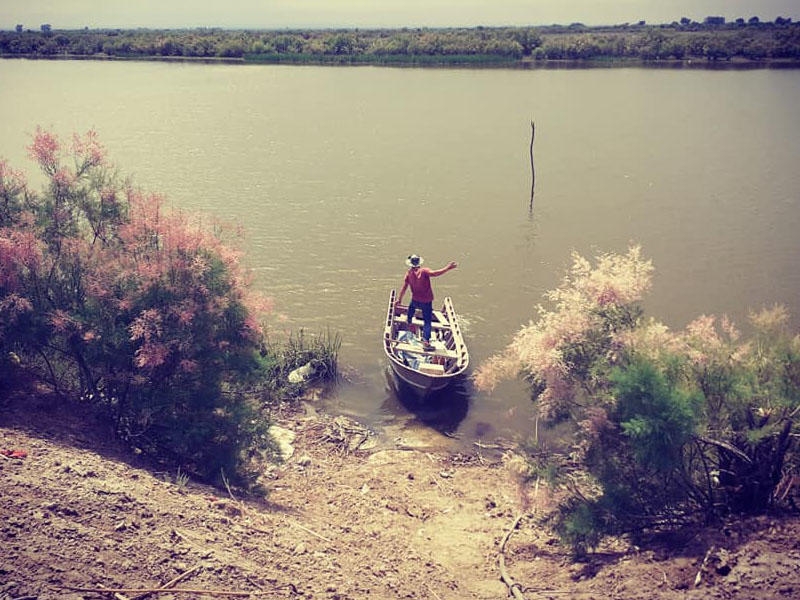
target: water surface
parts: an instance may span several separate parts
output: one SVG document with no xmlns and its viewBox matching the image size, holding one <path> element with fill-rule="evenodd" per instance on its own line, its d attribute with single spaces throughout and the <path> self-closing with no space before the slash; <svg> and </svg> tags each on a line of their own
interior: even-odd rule
<svg viewBox="0 0 800 600">
<path fill-rule="evenodd" d="M 544 291 L 558 284 L 574 250 L 587 255 L 640 245 L 656 267 L 654 286 L 646 311 L 678 329 L 700 313 L 727 314 L 742 323 L 750 309 L 782 302 L 800 316 L 800 276 L 796 262 L 800 252 L 800 70 L 721 71 L 621 69 L 577 70 L 489 70 L 174 64 L 117 62 L 0 60 L 0 153 L 17 168 L 32 169 L 24 151 L 37 124 L 66 136 L 94 128 L 123 172 L 183 209 L 211 213 L 244 224 L 248 264 L 255 270 L 257 287 L 276 300 L 272 331 L 333 329 L 343 335 L 341 362 L 348 377 L 329 402 L 333 409 L 381 426 L 415 414 L 423 422 L 436 423 L 437 414 L 448 422 L 440 428 L 465 440 L 529 432 L 531 407 L 523 385 L 512 382 L 487 395 L 465 387 L 427 413 L 398 395 L 389 383 L 379 341 L 389 289 L 401 286 L 405 255 L 419 252 L 434 269 L 456 259 L 461 267 L 435 281 L 437 296 L 451 295 L 462 318 L 474 365 L 503 348 L 517 329 L 529 320 Z M 530 211 L 530 120 L 535 120 L 536 196 Z"/>
</svg>

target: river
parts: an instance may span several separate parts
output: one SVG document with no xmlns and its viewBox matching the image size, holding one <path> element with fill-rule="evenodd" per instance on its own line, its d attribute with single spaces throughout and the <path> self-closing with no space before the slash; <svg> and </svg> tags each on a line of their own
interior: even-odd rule
<svg viewBox="0 0 800 600">
<path fill-rule="evenodd" d="M 449 294 L 462 318 L 473 366 L 500 350 L 531 317 L 544 292 L 558 284 L 574 250 L 587 256 L 640 244 L 655 266 L 654 287 L 645 304 L 647 313 L 678 329 L 700 314 L 726 314 L 742 324 L 751 309 L 783 302 L 800 323 L 800 102 L 800 70 L 662 70 L 635 68 L 546 70 L 221 65 L 149 62 L 2 60 L 0 64 L 0 154 L 16 168 L 33 171 L 25 149 L 39 124 L 63 136 L 95 129 L 119 169 L 147 190 L 162 192 L 174 207 L 213 214 L 244 225 L 247 264 L 254 269 L 256 286 L 275 301 L 272 332 L 337 330 L 342 336 L 341 365 L 345 378 L 327 401 L 328 407 L 379 427 L 426 420 L 432 415 L 398 397 L 389 382 L 379 339 L 390 288 L 400 286 L 407 254 L 420 253 L 434 269 L 456 259 L 459 268 L 434 281 L 438 298 Z M 435 409 L 436 426 L 467 442 L 495 436 L 524 436 L 531 431 L 531 405 L 523 384 L 512 382 L 490 393 L 478 393 L 467 384 Z M 531 207 L 530 121 L 535 121 L 536 188 Z"/>
</svg>

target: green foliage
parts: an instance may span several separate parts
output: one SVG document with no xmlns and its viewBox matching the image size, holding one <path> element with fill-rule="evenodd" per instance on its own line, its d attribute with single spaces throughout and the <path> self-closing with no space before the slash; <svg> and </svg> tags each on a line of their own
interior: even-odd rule
<svg viewBox="0 0 800 600">
<path fill-rule="evenodd" d="M 646 469 L 664 473 L 680 468 L 683 448 L 692 438 L 696 425 L 700 400 L 698 395 L 681 390 L 670 384 L 666 377 L 657 370 L 654 364 L 643 359 L 635 359 L 625 367 L 618 367 L 611 373 L 610 380 L 613 385 L 613 394 L 616 399 L 616 406 L 611 415 L 612 422 L 618 423 L 639 465 Z"/>
<path fill-rule="evenodd" d="M 181 492 L 185 490 L 190 478 L 187 474 L 181 471 L 180 467 L 178 467 L 175 477 L 174 482 L 177 488 Z"/>
<path fill-rule="evenodd" d="M 555 530 L 561 540 L 572 549 L 575 558 L 582 558 L 588 551 L 597 546 L 601 539 L 606 528 L 601 519 L 596 503 L 580 499 L 572 498 L 563 508 L 555 523 Z"/>
<path fill-rule="evenodd" d="M 583 493 L 568 496 L 558 509 L 557 529 L 564 542 L 572 546 L 575 552 L 581 553 L 595 544 L 606 534 L 626 532 L 636 534 L 642 526 L 680 511 L 690 495 L 684 480 L 684 462 L 686 449 L 693 439 L 698 418 L 699 398 L 680 389 L 650 361 L 639 358 L 624 366 L 617 367 L 610 373 L 612 407 L 606 412 L 598 408 L 586 413 L 587 418 L 577 433 L 583 447 L 582 468 L 597 487 L 590 496 Z"/>
<path fill-rule="evenodd" d="M 341 345 L 341 336 L 329 330 L 315 335 L 309 335 L 302 329 L 295 333 L 291 333 L 286 341 L 269 354 L 270 364 L 268 369 L 269 377 L 279 388 L 278 395 L 285 398 L 298 397 L 309 383 L 331 381 L 336 379 L 338 372 L 338 355 Z M 304 369 L 306 373 L 302 380 L 290 381 L 290 374 L 297 369 Z"/>
</svg>

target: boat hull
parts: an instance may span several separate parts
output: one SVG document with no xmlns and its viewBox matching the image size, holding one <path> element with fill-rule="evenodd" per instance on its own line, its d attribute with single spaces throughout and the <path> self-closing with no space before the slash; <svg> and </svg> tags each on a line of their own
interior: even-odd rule
<svg viewBox="0 0 800 600">
<path fill-rule="evenodd" d="M 393 371 L 397 377 L 410 386 L 417 392 L 426 395 L 446 388 L 450 383 L 452 378 L 434 377 L 420 373 L 420 372 L 396 361 L 391 359 L 390 364 Z"/>
<path fill-rule="evenodd" d="M 469 356 L 450 297 L 445 298 L 442 308 L 434 311 L 431 340 L 434 346 L 432 351 L 425 351 L 419 338 L 422 327 L 422 320 L 415 315 L 409 324 L 408 315 L 408 307 L 396 303 L 396 293 L 393 289 L 390 294 L 383 339 L 385 353 L 394 374 L 417 393 L 423 396 L 442 390 L 466 371 L 469 363 Z"/>
</svg>

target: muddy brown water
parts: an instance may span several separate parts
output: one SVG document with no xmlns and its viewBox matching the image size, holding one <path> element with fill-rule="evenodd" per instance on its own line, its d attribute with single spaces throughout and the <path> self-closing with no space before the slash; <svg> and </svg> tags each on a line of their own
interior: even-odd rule
<svg viewBox="0 0 800 600">
<path fill-rule="evenodd" d="M 192 211 L 211 213 L 244 225 L 248 265 L 254 269 L 256 286 L 276 301 L 269 327 L 277 335 L 290 330 L 338 331 L 344 339 L 340 358 L 345 378 L 326 402 L 329 408 L 379 427 L 412 423 L 450 434 L 466 444 L 499 436 L 524 436 L 532 431 L 530 402 L 523 384 L 511 381 L 491 393 L 477 393 L 466 380 L 434 402 L 421 405 L 394 387 L 379 343 L 389 290 L 401 285 L 406 254 L 420 253 L 434 269 L 456 259 L 460 268 L 434 281 L 438 299 L 450 294 L 462 319 L 473 366 L 500 350 L 532 315 L 544 292 L 558 284 L 574 250 L 586 256 L 639 244 L 656 267 L 653 290 L 646 303 L 646 312 L 679 329 L 700 313 L 727 314 L 742 323 L 750 309 L 781 302 L 800 315 L 800 168 L 800 70 L 731 71 L 619 69 L 501 70 L 211 65 L 122 62 L 4 60 L 0 62 L 0 155 L 17 168 L 32 170 L 25 149 L 37 124 L 66 136 L 95 128 L 118 166 L 146 189 L 163 192 L 171 204 Z M 531 207 L 530 120 L 535 120 L 536 195 Z"/>
</svg>

